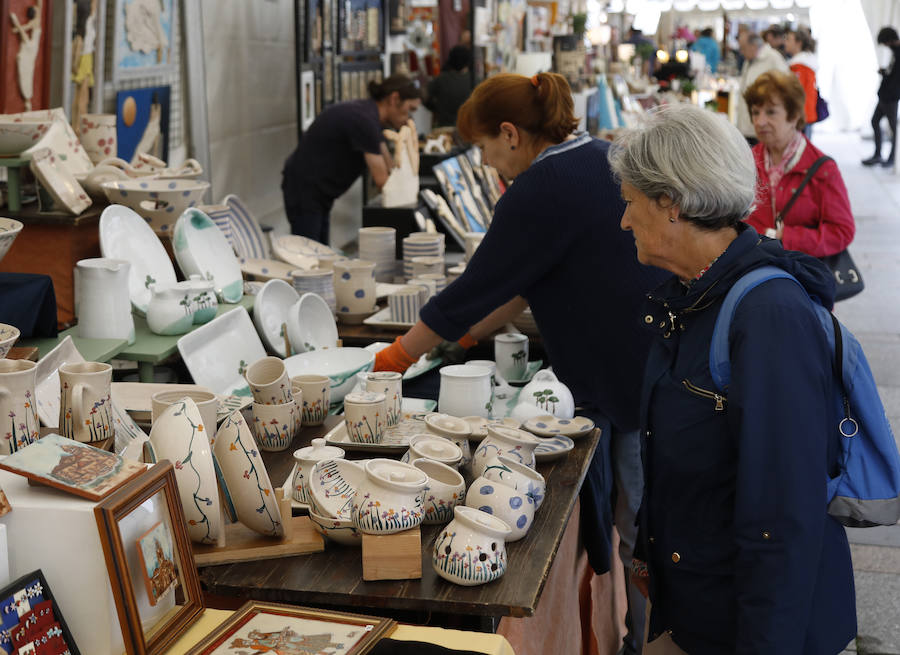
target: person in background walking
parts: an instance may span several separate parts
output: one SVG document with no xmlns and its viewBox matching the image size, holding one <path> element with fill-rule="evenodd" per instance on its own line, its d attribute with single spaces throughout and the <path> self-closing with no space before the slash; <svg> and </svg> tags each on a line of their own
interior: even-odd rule
<svg viewBox="0 0 900 655">
<path fill-rule="evenodd" d="M 886 167 L 893 167 L 895 159 L 898 103 L 900 99 L 900 67 L 897 62 L 900 57 L 900 34 L 892 27 L 882 27 L 877 36 L 877 43 L 888 47 L 892 50 L 893 56 L 888 68 L 879 70 L 882 79 L 878 92 L 878 103 L 872 117 L 871 122 L 874 134 L 875 152 L 873 156 L 863 161 L 863 165 L 870 166 L 880 164 Z M 880 124 L 882 119 L 887 118 L 891 133 L 891 147 L 890 154 L 887 160 L 882 160 L 881 156 L 882 136 Z"/>
<path fill-rule="evenodd" d="M 785 40 L 785 50 L 790 56 L 788 63 L 790 70 L 796 75 L 802 86 L 805 94 L 805 99 L 803 111 L 806 124 L 804 132 L 807 139 L 811 138 L 812 124 L 818 119 L 816 107 L 818 96 L 816 73 L 818 69 L 818 61 L 815 53 L 816 43 L 807 29 L 800 28 L 796 30 L 787 32 Z"/>
<path fill-rule="evenodd" d="M 719 44 L 715 39 L 713 35 L 714 33 L 712 27 L 707 27 L 701 31 L 698 39 L 692 44 L 691 49 L 702 54 L 705 58 L 710 70 L 714 75 L 717 71 L 720 57 L 720 49 Z"/>
</svg>

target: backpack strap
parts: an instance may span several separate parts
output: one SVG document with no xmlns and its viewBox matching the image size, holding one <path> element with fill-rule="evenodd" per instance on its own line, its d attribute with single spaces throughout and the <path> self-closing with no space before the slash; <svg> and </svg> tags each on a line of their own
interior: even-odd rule
<svg viewBox="0 0 900 655">
<path fill-rule="evenodd" d="M 783 221 L 784 217 L 789 211 L 799 195 L 821 166 L 827 161 L 833 161 L 829 156 L 824 155 L 814 161 L 807 171 L 805 176 L 793 193 L 791 197 L 786 204 L 774 219 L 777 228 L 778 223 Z"/>
</svg>

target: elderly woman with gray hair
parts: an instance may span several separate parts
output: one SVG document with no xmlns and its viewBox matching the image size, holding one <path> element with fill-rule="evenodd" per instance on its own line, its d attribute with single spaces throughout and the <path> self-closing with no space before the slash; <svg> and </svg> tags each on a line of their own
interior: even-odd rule
<svg viewBox="0 0 900 655">
<path fill-rule="evenodd" d="M 641 409 L 645 490 L 639 518 L 640 530 L 632 577 L 649 596 L 652 606 L 644 653 L 707 654 L 748 653 L 821 655 L 840 652 L 856 634 L 855 596 L 849 547 L 843 527 L 826 513 L 826 477 L 836 469 L 839 444 L 830 438 L 832 369 L 829 348 L 808 294 L 831 306 L 835 284 L 829 272 L 815 257 L 784 250 L 778 241 L 763 239 L 745 222 L 755 198 L 755 164 L 742 134 L 717 114 L 679 104 L 653 113 L 642 126 L 626 132 L 611 148 L 610 161 L 627 205 L 620 226 L 633 234 L 639 262 L 668 270 L 675 275 L 647 297 L 640 320 L 655 336 L 645 372 Z M 747 271 L 766 265 L 780 267 L 798 280 L 772 279 L 750 290 L 737 306 L 728 335 L 731 382 L 726 392 L 718 390 L 710 373 L 710 345 L 719 310 L 728 291 Z"/>
</svg>

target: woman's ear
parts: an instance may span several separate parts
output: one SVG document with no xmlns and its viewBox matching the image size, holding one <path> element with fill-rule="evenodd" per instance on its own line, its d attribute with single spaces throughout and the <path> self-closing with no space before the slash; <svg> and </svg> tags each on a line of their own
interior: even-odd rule
<svg viewBox="0 0 900 655">
<path fill-rule="evenodd" d="M 512 122 L 504 121 L 499 125 L 500 135 L 506 145 L 513 149 L 519 145 L 520 134 L 518 129 Z"/>
</svg>

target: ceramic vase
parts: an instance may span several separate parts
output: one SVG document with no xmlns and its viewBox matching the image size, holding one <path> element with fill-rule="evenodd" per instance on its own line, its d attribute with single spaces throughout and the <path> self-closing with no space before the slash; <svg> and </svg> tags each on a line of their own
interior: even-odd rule
<svg viewBox="0 0 900 655">
<path fill-rule="evenodd" d="M 479 510 L 464 506 L 457 506 L 454 510 L 454 519 L 440 532 L 435 541 L 432 559 L 433 568 L 439 576 L 451 582 L 466 586 L 473 586 L 493 581 L 502 576 L 508 567 L 505 541 L 511 530 L 503 520 Z"/>
<path fill-rule="evenodd" d="M 337 311 L 343 313 L 364 313 L 374 310 L 376 303 L 376 297 L 375 262 L 355 259 L 338 262 L 334 263 L 334 287 Z"/>
<path fill-rule="evenodd" d="M 38 439 L 39 433 L 39 423 L 35 391 L 36 365 L 33 361 L 0 359 L 0 454 L 6 455 L 17 451 Z"/>
<path fill-rule="evenodd" d="M 304 503 L 311 503 L 309 485 L 313 469 L 319 461 L 333 459 L 343 459 L 345 454 L 344 450 L 338 447 L 326 445 L 325 439 L 321 438 L 312 439 L 311 445 L 297 450 L 293 454 L 295 461 L 295 470 L 292 482 L 292 496 L 294 500 Z"/>
<path fill-rule="evenodd" d="M 423 492 L 427 484 L 427 475 L 422 471 L 408 464 L 386 459 L 371 459 L 365 465 L 366 477 L 357 489 L 352 504 L 351 519 L 356 527 L 366 534 L 392 534 L 413 528 L 421 524 L 423 517 Z"/>
<path fill-rule="evenodd" d="M 534 517 L 534 504 L 521 492 L 507 485 L 493 481 L 483 477 L 478 477 L 473 482 L 466 494 L 465 504 L 502 519 L 511 529 L 506 541 L 515 542 L 525 536 L 533 523 Z"/>
<path fill-rule="evenodd" d="M 136 339 L 128 284 L 130 267 L 130 263 L 125 260 L 102 258 L 78 260 L 74 272 L 75 313 L 78 319 L 78 333 L 80 337 L 91 339 L 125 339 L 132 345 Z"/>
<path fill-rule="evenodd" d="M 479 444 L 473 455 L 471 467 L 473 476 L 480 476 L 484 471 L 487 461 L 496 456 L 505 456 L 512 460 L 529 467 L 533 468 L 535 464 L 534 450 L 541 441 L 526 431 L 501 425 L 487 425 L 487 436 Z"/>
</svg>

